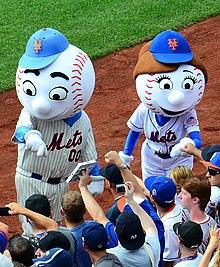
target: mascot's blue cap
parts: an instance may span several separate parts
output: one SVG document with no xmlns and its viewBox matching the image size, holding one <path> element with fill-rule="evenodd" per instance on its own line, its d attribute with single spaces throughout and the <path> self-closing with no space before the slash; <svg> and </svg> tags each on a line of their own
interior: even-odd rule
<svg viewBox="0 0 220 267">
<path fill-rule="evenodd" d="M 34 33 L 30 38 L 27 44 L 25 53 L 24 53 L 19 62 L 19 66 L 25 69 L 38 69 L 43 68 L 47 66 L 53 62 L 60 54 L 68 48 L 69 44 L 68 40 L 63 34 L 56 30 L 49 28 L 43 28 Z"/>
<path fill-rule="evenodd" d="M 153 39 L 149 50 L 153 55 L 154 59 L 162 63 L 173 64 L 175 64 L 182 63 L 191 61 L 193 58 L 193 54 L 189 45 L 185 38 L 179 33 L 175 31 L 169 30 L 168 30 L 159 34 Z"/>
</svg>

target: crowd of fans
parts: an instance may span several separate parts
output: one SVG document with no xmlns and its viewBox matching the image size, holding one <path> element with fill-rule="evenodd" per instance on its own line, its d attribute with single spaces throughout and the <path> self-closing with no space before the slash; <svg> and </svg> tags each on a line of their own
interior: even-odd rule
<svg viewBox="0 0 220 267">
<path fill-rule="evenodd" d="M 110 151 L 105 156 L 106 166 L 100 169 L 100 174 L 106 178 L 106 187 L 111 192 L 113 200 L 110 209 L 105 213 L 102 206 L 90 192 L 87 187 L 90 181 L 88 170 L 83 170 L 79 177 L 78 190 L 70 190 L 62 198 L 61 207 L 57 207 L 63 217 L 64 227 L 53 220 L 49 202 L 46 196 L 39 194 L 34 194 L 27 199 L 24 206 L 14 203 L 6 204 L 10 215 L 16 215 L 25 216 L 30 225 L 31 235 L 27 236 L 18 234 L 13 235 L 9 238 L 9 226 L 0 221 L 0 267 L 16 266 L 91 267 L 115 267 L 119 266 L 131 267 L 140 266 L 181 267 L 185 266 L 196 267 L 220 267 L 219 219 L 220 195 L 219 189 L 220 185 L 220 146 L 213 145 L 200 150 L 191 144 L 187 144 L 182 150 L 201 159 L 201 169 L 204 164 L 208 171 L 206 177 L 195 177 L 190 169 L 184 166 L 177 166 L 171 170 L 170 177 L 155 176 L 151 176 L 143 180 L 133 174 L 129 167 L 124 166 L 122 160 L 116 151 Z M 92 220 L 85 220 L 86 210 L 90 215 Z"/>
</svg>

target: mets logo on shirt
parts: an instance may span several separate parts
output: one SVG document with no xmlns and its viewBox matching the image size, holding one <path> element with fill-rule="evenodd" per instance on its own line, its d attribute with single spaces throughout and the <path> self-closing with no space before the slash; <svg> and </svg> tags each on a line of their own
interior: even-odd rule
<svg viewBox="0 0 220 267">
<path fill-rule="evenodd" d="M 186 121 L 187 125 L 194 126 L 192 125 L 197 125 L 198 123 L 197 119 L 193 116 L 189 116 L 191 117 L 188 117 Z"/>
</svg>

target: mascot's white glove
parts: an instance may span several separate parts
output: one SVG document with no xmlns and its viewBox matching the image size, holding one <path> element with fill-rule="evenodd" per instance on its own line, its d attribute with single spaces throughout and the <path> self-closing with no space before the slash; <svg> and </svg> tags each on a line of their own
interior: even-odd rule
<svg viewBox="0 0 220 267">
<path fill-rule="evenodd" d="M 92 195 L 97 195 L 103 193 L 104 189 L 104 180 L 105 178 L 101 176 L 91 176 L 89 177 L 93 180 L 92 181 L 88 186 L 87 185 L 88 189 Z"/>
<path fill-rule="evenodd" d="M 123 151 L 119 151 L 118 155 L 119 155 L 123 162 L 130 167 L 130 162 L 135 158 L 131 155 L 132 156 L 129 156 L 125 154 L 124 153 Z"/>
<path fill-rule="evenodd" d="M 190 143 L 194 145 L 195 147 L 195 142 L 190 138 L 184 137 L 186 138 L 182 138 L 180 141 L 180 143 L 176 144 L 172 149 L 170 153 L 171 158 L 172 157 L 179 156 L 191 157 L 189 156 L 192 156 L 187 153 L 180 150 L 182 148 L 187 144 Z"/>
<path fill-rule="evenodd" d="M 33 152 L 37 152 L 37 156 L 42 157 L 42 156 L 46 157 L 48 153 L 47 148 L 45 143 L 43 142 L 41 133 L 39 131 L 35 130 L 31 130 L 27 132 L 24 137 L 26 142 L 26 147 L 25 149 Z"/>
</svg>

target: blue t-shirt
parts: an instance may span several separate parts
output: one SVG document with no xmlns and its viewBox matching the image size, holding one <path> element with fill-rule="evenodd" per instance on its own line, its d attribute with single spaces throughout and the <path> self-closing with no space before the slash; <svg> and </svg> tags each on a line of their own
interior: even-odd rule
<svg viewBox="0 0 220 267">
<path fill-rule="evenodd" d="M 90 267 L 92 266 L 92 262 L 90 257 L 87 251 L 84 249 L 82 239 L 82 231 L 85 226 L 86 226 L 89 221 L 84 221 L 83 223 L 78 226 L 74 228 L 70 229 L 71 232 L 75 238 L 76 242 L 76 262 L 78 267 Z"/>
</svg>

